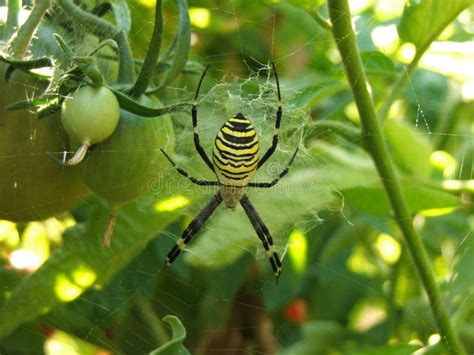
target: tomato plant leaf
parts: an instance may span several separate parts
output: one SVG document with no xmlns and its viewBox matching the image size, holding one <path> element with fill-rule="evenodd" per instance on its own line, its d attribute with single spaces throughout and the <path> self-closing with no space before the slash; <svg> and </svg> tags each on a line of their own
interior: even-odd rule
<svg viewBox="0 0 474 355">
<path fill-rule="evenodd" d="M 169 113 L 181 111 L 189 111 L 190 103 L 179 103 L 172 105 L 160 108 L 154 108 L 147 106 L 141 104 L 120 91 L 112 87 L 109 87 L 114 93 L 119 103 L 121 108 L 127 111 L 142 117 L 157 117 L 165 115 Z"/>
<path fill-rule="evenodd" d="M 35 318 L 60 304 L 74 300 L 90 287 L 107 283 L 111 277 L 137 255 L 156 234 L 179 216 L 175 213 L 158 213 L 154 208 L 154 198 L 145 195 L 142 200 L 128 204 L 118 211 L 118 217 L 114 232 L 114 239 L 109 249 L 102 247 L 102 239 L 110 209 L 98 200 L 93 201 L 87 222 L 79 224 L 68 230 L 64 238 L 64 245 L 54 253 L 38 271 L 26 278 L 13 290 L 10 298 L 6 300 L 0 311 L 0 338 L 5 337 L 19 325 Z"/>
<path fill-rule="evenodd" d="M 292 103 L 295 109 L 306 109 L 311 108 L 315 106 L 320 102 L 325 99 L 342 91 L 350 89 L 346 83 L 338 82 L 319 82 L 315 84 L 307 87 L 302 90 L 299 94 L 295 96 L 293 103 Z"/>
<path fill-rule="evenodd" d="M 454 208 L 461 205 L 461 200 L 457 197 L 449 193 L 431 188 L 416 186 L 411 186 L 405 183 L 403 189 L 405 195 L 411 212 L 416 213 L 425 210 L 450 208 Z M 356 187 L 343 190 L 342 193 L 345 199 L 346 203 L 368 213 L 375 215 L 388 215 L 391 210 L 390 203 L 383 188 L 381 187 Z"/>
<path fill-rule="evenodd" d="M 400 170 L 412 176 L 416 176 L 422 178 L 428 178 L 430 174 L 431 170 L 430 156 L 432 152 L 432 148 L 429 141 L 418 132 L 409 124 L 405 122 L 392 120 L 386 120 L 383 127 L 386 140 L 394 161 Z"/>
<path fill-rule="evenodd" d="M 278 353 L 282 355 L 299 354 L 309 354 L 326 353 L 330 352 L 330 348 L 333 352 L 341 342 L 347 335 L 345 329 L 335 321 L 325 320 L 318 321 L 309 322 L 303 325 L 302 326 L 303 339 Z"/>
<path fill-rule="evenodd" d="M 388 57 L 382 53 L 377 51 L 365 51 L 361 53 L 361 57 L 366 73 L 371 74 L 377 74 L 392 75 L 396 74 L 395 66 L 392 59 Z"/>
<path fill-rule="evenodd" d="M 413 43 L 418 50 L 425 48 L 438 37 L 441 32 L 459 15 L 459 13 L 474 3 L 474 0 L 454 0 L 450 1 L 436 0 L 411 0 L 406 3 L 401 19 L 397 27 L 400 38 L 404 41 Z"/>
<path fill-rule="evenodd" d="M 186 337 L 186 330 L 180 320 L 176 316 L 168 315 L 162 319 L 171 326 L 172 334 L 172 339 L 167 343 L 161 346 L 150 353 L 150 355 L 187 355 L 191 353 L 184 347 L 183 343 Z"/>
</svg>

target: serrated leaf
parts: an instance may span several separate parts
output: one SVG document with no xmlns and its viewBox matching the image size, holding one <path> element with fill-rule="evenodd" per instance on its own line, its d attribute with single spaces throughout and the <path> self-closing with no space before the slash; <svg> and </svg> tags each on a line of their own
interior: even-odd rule
<svg viewBox="0 0 474 355">
<path fill-rule="evenodd" d="M 395 163 L 401 171 L 412 176 L 423 178 L 428 178 L 430 174 L 431 170 L 430 156 L 432 152 L 432 148 L 429 141 L 420 134 L 408 123 L 402 121 L 386 120 L 383 127 L 387 143 L 393 159 Z"/>
<path fill-rule="evenodd" d="M 63 247 L 55 252 L 35 273 L 24 279 L 13 291 L 10 298 L 6 300 L 0 311 L 0 338 L 5 337 L 19 325 L 27 321 L 32 320 L 60 304 L 74 300 L 90 287 L 107 283 L 113 276 L 145 247 L 148 241 L 180 215 L 176 213 L 158 213 L 153 209 L 154 201 L 149 195 L 142 200 L 128 204 L 118 211 L 118 217 L 111 246 L 107 249 L 103 247 L 102 242 L 103 235 L 110 211 L 104 204 L 96 201 L 92 208 L 88 220 L 85 224 L 79 224 L 68 231 Z"/>
<path fill-rule="evenodd" d="M 150 355 L 188 355 L 191 353 L 184 347 L 183 343 L 186 337 L 186 330 L 181 322 L 177 317 L 170 315 L 167 316 L 162 319 L 171 326 L 172 334 L 172 339 L 167 343 L 161 346 L 157 349 L 151 352 L 150 351 Z"/>
<path fill-rule="evenodd" d="M 403 13 L 397 28 L 400 37 L 403 41 L 413 43 L 417 49 L 421 49 L 425 48 L 438 37 L 441 32 L 465 9 L 470 5 L 474 4 L 474 0 L 452 0 L 448 1 L 440 0 L 409 0 L 405 6 Z"/>
<path fill-rule="evenodd" d="M 438 190 L 430 188 L 417 186 L 407 186 L 403 186 L 403 192 L 406 198 L 411 212 L 414 213 L 425 210 L 452 208 L 458 207 L 462 204 L 461 200 L 457 197 L 451 194 Z M 385 191 L 381 186 L 379 187 L 356 187 L 343 190 L 342 193 L 347 204 L 357 208 L 367 213 L 375 215 L 388 215 L 391 210 L 391 206 Z"/>
</svg>

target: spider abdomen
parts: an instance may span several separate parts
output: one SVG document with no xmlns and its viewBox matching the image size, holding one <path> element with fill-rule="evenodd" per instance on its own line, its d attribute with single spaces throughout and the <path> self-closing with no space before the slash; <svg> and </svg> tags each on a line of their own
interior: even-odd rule
<svg viewBox="0 0 474 355">
<path fill-rule="evenodd" d="M 259 144 L 257 135 L 253 124 L 246 118 L 242 114 L 238 113 L 227 121 L 221 128 L 216 137 L 213 153 L 213 162 L 219 182 L 226 186 L 245 187 L 255 172 L 258 164 L 259 156 Z"/>
</svg>

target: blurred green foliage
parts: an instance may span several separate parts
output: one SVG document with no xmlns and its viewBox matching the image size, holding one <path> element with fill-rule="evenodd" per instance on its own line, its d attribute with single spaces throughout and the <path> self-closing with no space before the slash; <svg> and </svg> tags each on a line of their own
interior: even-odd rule
<svg viewBox="0 0 474 355">
<path fill-rule="evenodd" d="M 279 185 L 267 191 L 249 191 L 249 195 L 274 237 L 285 266 L 279 285 L 275 285 L 263 248 L 242 211 L 218 210 L 182 256 L 168 270 L 160 269 L 168 250 L 212 193 L 195 187 L 171 169 L 151 182 L 147 193 L 120 209 L 111 248 L 105 251 L 100 244 L 109 211 L 97 197 L 90 198 L 67 215 L 41 222 L 47 238 L 32 238 L 30 226 L 0 222 L 0 304 L 0 353 L 12 354 L 21 352 L 54 354 L 51 343 L 84 355 L 102 349 L 115 353 L 186 354 L 229 353 L 233 348 L 245 353 L 316 354 L 409 354 L 422 347 L 429 353 L 444 352 L 423 291 L 394 220 L 376 171 L 361 143 L 318 127 L 317 123 L 331 121 L 358 130 L 359 121 L 331 34 L 316 23 L 313 11 L 326 15 L 323 1 L 213 1 L 188 0 L 193 28 L 191 57 L 180 79 L 161 92 L 163 103 L 191 98 L 203 66 L 211 64 L 210 73 L 203 85 L 199 111 L 202 144 L 209 153 L 216 132 L 228 116 L 242 109 L 254 120 L 264 148 L 270 143 L 276 105 L 275 90 L 268 64 L 273 59 L 281 79 L 284 112 L 279 150 L 255 180 L 267 181 L 283 169 L 297 144 L 302 148 L 290 172 Z M 474 351 L 473 225 L 474 117 L 472 57 L 464 47 L 473 46 L 472 1 L 365 1 L 351 2 L 358 39 L 376 107 L 381 106 L 396 78 L 400 76 L 416 49 L 434 43 L 393 105 L 384 124 L 384 133 L 414 217 L 414 223 L 427 247 L 452 320 L 469 354 Z M 176 160 L 196 177 L 211 178 L 194 149 L 190 114 L 175 114 Z M 152 29 L 154 1 L 128 1 L 132 21 L 129 35 L 135 56 L 143 58 Z M 164 1 L 165 48 L 171 44 L 178 19 L 174 2 Z M 20 267 L 12 261 L 20 250 L 43 256 L 41 268 Z M 304 321 L 294 322 L 286 315 L 294 300 L 303 300 L 307 307 Z"/>
</svg>

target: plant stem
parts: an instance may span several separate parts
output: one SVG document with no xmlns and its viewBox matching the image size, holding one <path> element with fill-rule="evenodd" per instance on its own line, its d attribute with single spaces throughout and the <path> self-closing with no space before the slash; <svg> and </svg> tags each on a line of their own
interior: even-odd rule
<svg viewBox="0 0 474 355">
<path fill-rule="evenodd" d="M 431 44 L 441 33 L 459 14 L 465 7 L 460 6 L 457 12 L 452 13 L 450 17 L 446 19 L 444 23 L 438 26 L 437 31 L 433 32 L 429 37 L 416 48 L 416 52 L 414 57 L 407 67 L 403 71 L 393 85 L 387 98 L 378 113 L 379 120 L 384 120 L 386 117 L 390 108 L 402 90 L 411 74 L 417 66 L 420 60 L 427 50 L 430 48 Z"/>
<path fill-rule="evenodd" d="M 17 59 L 23 59 L 27 51 L 33 37 L 36 31 L 39 26 L 42 19 L 46 12 L 51 6 L 51 0 L 37 0 L 30 14 L 24 24 L 20 27 L 16 33 L 12 38 L 9 44 L 9 50 L 11 56 Z"/>
<path fill-rule="evenodd" d="M 380 123 L 377 118 L 373 102 L 368 90 L 367 82 L 360 55 L 355 40 L 355 35 L 352 28 L 350 10 L 347 0 L 328 0 L 329 13 L 333 28 L 333 35 L 342 58 L 348 80 L 352 90 L 361 120 L 363 134 L 363 138 L 376 166 L 392 206 L 395 220 L 398 224 L 404 236 L 406 244 L 411 255 L 416 269 L 428 296 L 433 313 L 443 340 L 452 354 L 465 354 L 460 342 L 450 322 L 448 314 L 443 304 L 440 291 L 438 287 L 430 260 L 419 235 L 413 226 L 412 220 L 405 197 L 402 191 L 391 157 L 388 153 Z"/>
<path fill-rule="evenodd" d="M 18 17 L 20 9 L 20 0 L 8 0 L 8 10 L 6 26 L 4 36 L 5 39 L 9 39 L 11 35 L 15 32 L 15 30 L 18 26 Z"/>
<path fill-rule="evenodd" d="M 148 324 L 150 331 L 155 337 L 157 341 L 161 344 L 165 344 L 170 340 L 167 332 L 161 321 L 157 315 L 150 301 L 143 296 L 139 295 L 136 300 L 135 304 L 140 314 L 142 319 Z"/>
<path fill-rule="evenodd" d="M 332 26 L 329 21 L 328 21 L 321 16 L 318 12 L 317 9 L 312 10 L 314 11 L 309 11 L 310 14 L 317 23 L 325 30 L 331 32 L 332 30 Z"/>
<path fill-rule="evenodd" d="M 383 104 L 378 113 L 378 118 L 382 121 L 386 118 L 391 107 L 403 89 L 411 74 L 417 66 L 421 58 L 429 46 L 426 46 L 426 48 L 417 51 L 414 57 L 410 63 L 404 69 L 396 80 Z"/>
<path fill-rule="evenodd" d="M 133 97 L 138 97 L 144 93 L 147 89 L 150 81 L 154 73 L 160 52 L 162 40 L 163 25 L 162 4 L 162 0 L 156 0 L 155 16 L 154 27 L 148 50 L 139 74 L 134 86 L 130 90 L 129 94 Z"/>
<path fill-rule="evenodd" d="M 72 2 L 71 0 L 57 0 L 59 5 L 79 26 L 84 28 L 89 32 L 101 38 L 110 38 L 116 40 L 119 50 L 119 73 L 118 82 L 124 84 L 128 84 L 134 81 L 135 78 L 134 65 L 132 53 L 125 33 L 108 22 L 94 15 L 83 10 Z"/>
</svg>

